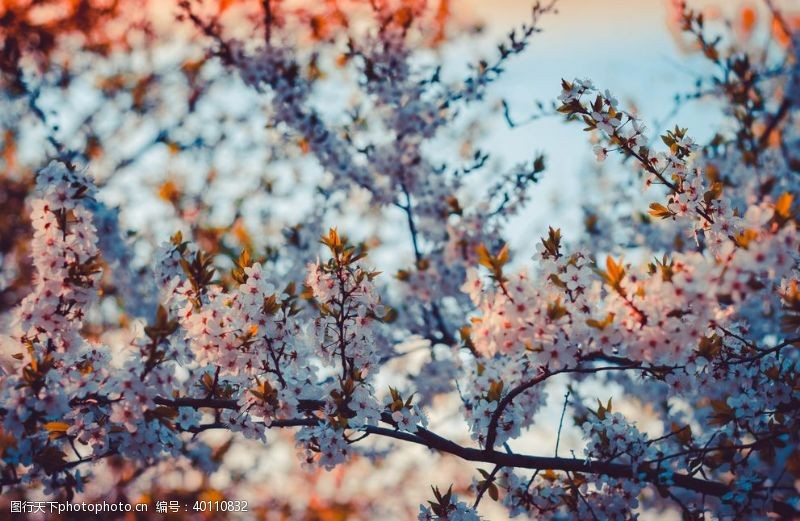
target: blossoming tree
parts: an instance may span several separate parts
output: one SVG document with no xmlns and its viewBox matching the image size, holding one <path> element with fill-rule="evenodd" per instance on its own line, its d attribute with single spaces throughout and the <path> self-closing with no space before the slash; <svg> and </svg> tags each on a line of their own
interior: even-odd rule
<svg viewBox="0 0 800 521">
<path fill-rule="evenodd" d="M 131 498 L 149 467 L 165 465 L 218 473 L 232 444 L 269 445 L 289 431 L 302 466 L 337 472 L 368 461 L 366 476 L 381 472 L 381 462 L 416 445 L 447 460 L 464 460 L 475 469 L 472 485 L 455 489 L 440 481 L 413 506 L 420 519 L 477 519 L 488 502 L 498 502 L 509 514 L 541 519 L 632 519 L 643 513 L 677 511 L 684 519 L 793 517 L 800 514 L 796 480 L 800 477 L 800 279 L 795 198 L 800 192 L 800 41 L 790 15 L 767 3 L 772 32 L 766 47 L 732 36 L 681 4 L 676 22 L 711 64 L 712 71 L 687 98 L 714 97 L 723 107 L 726 120 L 710 143 L 699 143 L 678 126 L 654 143 L 640 118 L 587 79 L 564 80 L 553 110 L 590 133 L 598 160 L 621 159 L 632 183 L 622 183 L 585 212 L 585 229 L 548 229 L 532 259 L 516 258 L 503 238 L 546 166 L 541 155 L 506 172 L 489 172 L 485 153 L 441 163 L 424 145 L 456 124 L 460 109 L 478 104 L 514 55 L 524 52 L 555 4 L 535 4 L 531 18 L 498 45 L 495 59 L 482 61 L 461 81 L 445 81 L 426 53 L 444 38 L 449 2 L 328 2 L 313 7 L 265 0 L 210 6 L 185 0 L 176 5 L 183 28 L 206 40 L 200 56 L 184 49 L 174 91 L 157 89 L 174 73 L 150 63 L 147 76 L 101 72 L 99 104 L 70 135 L 41 107 L 48 95 L 69 99 L 71 86 L 98 74 L 88 62 L 65 65 L 74 30 L 85 37 L 79 48 L 113 70 L 120 50 L 104 28 L 120 20 L 114 9 L 78 1 L 84 12 L 68 11 L 85 25 L 36 23 L 35 2 L 13 2 L 4 10 L 3 103 L 9 107 L 3 190 L 13 212 L 3 219 L 3 366 L 0 375 L 0 485 L 5 493 L 66 499 L 110 497 L 96 477 L 114 475 L 116 493 Z M 154 245 L 159 230 L 129 234 L 102 192 L 128 170 L 146 169 L 145 152 L 163 146 L 185 170 L 208 168 L 198 188 L 172 178 L 159 180 L 158 193 L 174 210 L 171 239 Z M 270 206 L 286 195 L 266 177 L 228 201 L 208 163 L 253 146 L 269 163 L 311 163 L 320 175 L 299 178 L 291 187 L 307 186 L 312 208 L 303 212 L 256 211 L 264 193 Z M 316 106 L 318 82 L 345 69 L 358 101 L 331 117 Z M 344 220 L 355 217 L 401 231 L 406 240 L 388 246 L 349 239 Z M 216 119 L 214 95 L 235 84 L 249 104 L 242 117 Z M 44 132 L 30 177 L 14 160 L 29 127 Z M 159 129 L 129 156 L 113 149 L 136 126 L 154 119 Z M 469 436 L 445 435 L 428 424 L 449 402 Z M 540 422 L 551 425 L 550 446 L 524 451 L 515 443 Z M 382 272 L 372 253 L 388 248 L 408 254 L 409 264 L 395 273 Z M 582 449 L 559 452 L 562 429 L 580 432 Z M 124 51 L 154 55 L 161 41 L 146 30 L 148 37 Z M 177 494 L 175 487 L 153 476 L 149 494 Z M 479 175 L 485 188 L 477 200 L 460 196 Z M 211 216 L 229 202 L 235 216 L 219 227 Z M 425 480 L 431 464 L 424 459 L 416 464 L 414 480 Z M 382 511 L 374 503 L 349 512 L 368 517 Z M 347 204 L 360 193 L 368 202 L 358 211 Z M 626 404 L 646 410 L 643 417 L 622 413 Z M 263 513 L 288 508 L 273 497 Z M 626 208 L 616 223 L 607 208 Z M 561 416 L 544 413 L 555 400 Z M 103 114 L 119 123 L 107 129 Z M 413 354 L 422 363 L 402 365 Z"/>
</svg>

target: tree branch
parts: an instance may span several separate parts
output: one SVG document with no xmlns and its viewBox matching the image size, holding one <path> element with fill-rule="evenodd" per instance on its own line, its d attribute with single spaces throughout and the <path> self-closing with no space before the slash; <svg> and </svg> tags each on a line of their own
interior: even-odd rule
<svg viewBox="0 0 800 521">
<path fill-rule="evenodd" d="M 389 412 L 381 414 L 381 421 L 396 428 L 389 428 L 369 425 L 360 430 L 366 433 L 420 445 L 439 452 L 453 455 L 467 461 L 493 464 L 500 467 L 522 468 L 536 470 L 552 470 L 587 473 L 617 478 L 636 479 L 640 476 L 648 483 L 661 487 L 665 486 L 659 476 L 659 467 L 651 468 L 646 464 L 635 467 L 629 464 L 584 459 L 538 456 L 499 452 L 488 445 L 486 449 L 465 447 L 424 428 L 418 427 L 415 433 L 397 430 Z M 719 482 L 697 478 L 685 474 L 675 473 L 671 477 L 673 486 L 709 496 L 721 497 L 731 491 L 728 486 Z M 238 405 L 232 400 L 184 398 L 169 399 L 157 397 L 156 402 L 162 405 L 180 407 L 237 409 Z M 578 370 L 595 372 L 604 370 L 636 369 L 631 367 L 601 367 L 597 368 L 576 368 L 544 373 L 516 388 L 504 398 L 505 405 L 526 390 L 554 375 Z M 317 425 L 320 420 L 312 417 L 273 420 L 266 428 L 287 428 Z M 779 501 L 773 501 L 773 511 L 783 516 L 793 517 L 800 513 L 787 503 Z M 313 400 L 302 400 L 299 409 L 307 412 L 320 409 L 324 402 Z M 187 432 L 198 433 L 209 429 L 226 428 L 224 424 L 217 422 L 190 428 Z"/>
</svg>

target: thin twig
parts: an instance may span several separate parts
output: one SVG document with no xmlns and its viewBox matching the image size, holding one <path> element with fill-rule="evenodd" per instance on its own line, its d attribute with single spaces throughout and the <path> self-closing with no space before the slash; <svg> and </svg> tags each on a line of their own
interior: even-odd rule
<svg viewBox="0 0 800 521">
<path fill-rule="evenodd" d="M 554 456 L 558 458 L 558 452 L 565 413 L 568 405 L 569 395 L 570 397 L 571 390 L 568 389 L 567 393 L 565 395 L 565 399 L 560 418 L 557 434 Z"/>
</svg>

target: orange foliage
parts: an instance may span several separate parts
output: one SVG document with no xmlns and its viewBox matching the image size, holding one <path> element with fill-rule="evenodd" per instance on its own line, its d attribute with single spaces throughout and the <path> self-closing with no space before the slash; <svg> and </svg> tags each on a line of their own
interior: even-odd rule
<svg viewBox="0 0 800 521">
<path fill-rule="evenodd" d="M 163 200 L 171 203 L 175 206 L 179 201 L 181 193 L 175 182 L 168 180 L 159 187 L 158 192 L 158 196 Z"/>
<path fill-rule="evenodd" d="M 785 47 L 789 45 L 792 36 L 787 31 L 787 26 L 790 31 L 800 29 L 800 14 L 785 15 L 784 14 L 783 18 L 773 17 L 772 24 L 772 34 L 776 41 L 783 47 Z"/>
<path fill-rule="evenodd" d="M 757 20 L 757 14 L 755 9 L 751 5 L 747 5 L 741 9 L 739 19 L 740 29 L 744 37 L 749 37 L 755 27 Z"/>
<path fill-rule="evenodd" d="M 440 0 L 437 9 L 435 20 L 435 35 L 433 41 L 434 45 L 441 43 L 445 40 L 445 29 L 447 21 L 450 15 L 450 4 L 449 0 Z"/>
</svg>

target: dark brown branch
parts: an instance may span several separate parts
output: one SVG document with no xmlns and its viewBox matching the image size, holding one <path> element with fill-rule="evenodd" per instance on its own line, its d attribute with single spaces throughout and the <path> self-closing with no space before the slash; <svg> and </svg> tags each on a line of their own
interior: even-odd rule
<svg viewBox="0 0 800 521">
<path fill-rule="evenodd" d="M 493 464 L 497 467 L 505 467 L 587 473 L 617 478 L 632 479 L 642 475 L 645 482 L 664 487 L 659 477 L 659 470 L 643 465 L 636 468 L 628 464 L 570 458 L 535 456 L 498 452 L 491 448 L 484 450 L 462 446 L 423 428 L 418 428 L 415 434 L 390 428 L 369 425 L 361 429 L 366 433 L 413 443 L 469 461 Z M 671 477 L 671 485 L 708 496 L 721 497 L 731 491 L 724 483 L 696 478 L 685 474 L 675 473 Z M 167 406 L 203 408 L 216 408 L 235 409 L 239 407 L 233 400 L 185 398 L 156 398 L 156 403 Z M 311 417 L 273 420 L 267 428 L 289 428 L 315 425 L 321 420 Z M 792 518 L 800 513 L 787 503 L 773 500 L 772 506 L 775 512 L 787 518 Z M 96 457 L 81 459 L 66 463 L 65 468 L 72 468 L 85 463 L 95 462 L 106 457 L 114 455 L 116 451 L 110 451 Z M 213 429 L 223 429 L 228 427 L 220 421 L 191 428 L 185 432 L 198 433 Z M 306 399 L 300 407 L 308 411 L 321 408 L 322 402 Z M 388 413 L 382 413 L 381 422 L 397 427 Z M 18 479 L 10 480 L 0 480 L 0 487 L 19 483 Z M 542 373 L 536 380 L 541 381 L 557 373 Z M 529 381 L 527 389 L 533 385 Z"/>
<path fill-rule="evenodd" d="M 271 43 L 272 30 L 273 20 L 273 13 L 272 9 L 271 0 L 262 0 L 262 5 L 264 12 L 264 22 L 265 26 L 264 31 L 265 42 L 268 47 Z"/>
<path fill-rule="evenodd" d="M 636 363 L 629 365 L 623 365 L 596 367 L 579 367 L 565 368 L 554 371 L 551 371 L 547 368 L 542 368 L 542 372 L 532 379 L 522 383 L 513 389 L 500 400 L 491 417 L 487 433 L 486 441 L 484 445 L 487 450 L 493 450 L 497 435 L 497 431 L 502 414 L 508 405 L 519 395 L 541 383 L 549 378 L 558 374 L 575 373 L 596 373 L 605 371 L 628 370 L 653 371 L 653 368 L 641 365 L 641 363 Z"/>
<path fill-rule="evenodd" d="M 635 474 L 633 467 L 626 464 L 570 458 L 535 456 L 508 453 L 465 447 L 425 429 L 419 428 L 417 432 L 413 433 L 377 426 L 368 426 L 363 429 L 368 433 L 417 444 L 473 462 L 491 463 L 497 466 L 532 469 L 536 470 L 545 469 L 596 474 L 619 478 L 634 478 Z M 681 474 L 673 474 L 672 479 L 675 486 L 719 498 L 729 492 L 729 488 L 721 483 L 696 478 Z M 298 419 L 276 420 L 270 424 L 270 428 L 279 428 L 315 425 L 318 420 L 311 418 L 296 418 Z M 640 468 L 636 470 L 645 474 L 646 481 L 660 485 L 657 472 L 651 469 Z M 789 505 L 775 503 L 777 513 L 795 512 Z M 212 424 L 207 426 L 201 426 L 193 430 L 206 430 L 210 428 L 225 428 L 225 424 Z M 381 419 L 386 423 L 393 423 L 390 416 L 384 414 Z"/>
<path fill-rule="evenodd" d="M 771 135 L 777 128 L 781 122 L 787 115 L 792 104 L 792 101 L 789 96 L 785 96 L 778 109 L 774 115 L 769 120 L 764 131 L 759 138 L 758 145 L 759 150 L 763 150 L 768 143 L 768 141 Z"/>
</svg>

